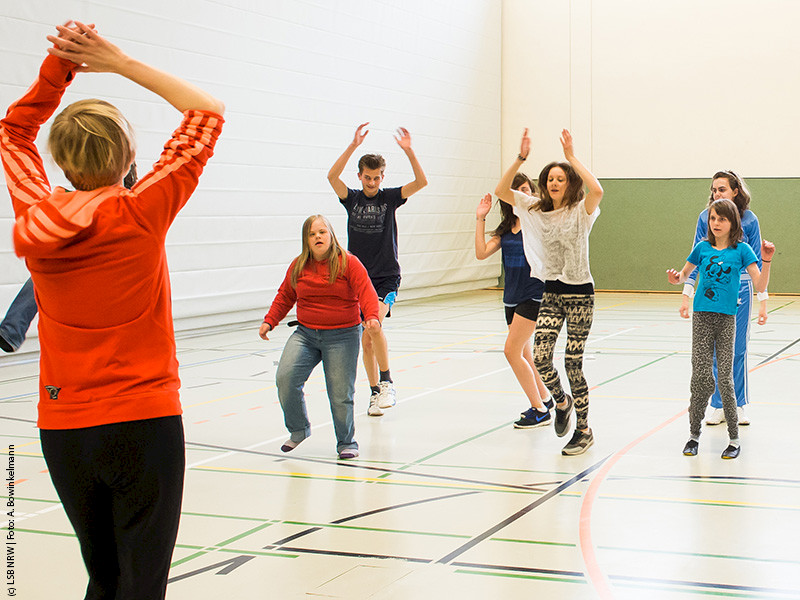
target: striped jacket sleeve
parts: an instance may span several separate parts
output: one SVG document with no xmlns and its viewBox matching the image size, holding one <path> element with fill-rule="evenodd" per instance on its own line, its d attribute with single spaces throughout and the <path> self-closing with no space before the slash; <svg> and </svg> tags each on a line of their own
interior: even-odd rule
<svg viewBox="0 0 800 600">
<path fill-rule="evenodd" d="M 136 212 L 149 229 L 158 235 L 165 236 L 168 228 L 194 191 L 206 163 L 213 154 L 214 148 L 221 131 L 224 120 L 221 116 L 211 112 L 196 110 L 187 110 L 183 115 L 182 122 L 165 145 L 159 159 L 148 174 L 143 177 L 131 190 L 135 199 L 131 206 L 131 211 Z"/>
<path fill-rule="evenodd" d="M 48 120 L 57 108 L 64 93 L 74 76 L 74 72 L 77 67 L 75 63 L 48 55 L 44 60 L 37 78 L 21 99 L 10 106 L 5 117 L 0 123 L 0 150 L 7 183 L 16 216 L 18 217 L 27 211 L 28 207 L 50 196 L 50 186 L 41 158 L 35 145 L 35 140 L 41 125 Z"/>
</svg>

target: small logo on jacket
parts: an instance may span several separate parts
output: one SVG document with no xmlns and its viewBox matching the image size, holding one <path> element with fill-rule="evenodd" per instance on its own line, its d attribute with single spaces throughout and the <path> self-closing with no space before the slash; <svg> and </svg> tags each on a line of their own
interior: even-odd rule
<svg viewBox="0 0 800 600">
<path fill-rule="evenodd" d="M 47 386 L 44 386 L 46 390 L 49 394 L 51 399 L 55 400 L 58 399 L 58 395 L 61 389 L 62 388 L 50 385 L 45 385 Z"/>
</svg>

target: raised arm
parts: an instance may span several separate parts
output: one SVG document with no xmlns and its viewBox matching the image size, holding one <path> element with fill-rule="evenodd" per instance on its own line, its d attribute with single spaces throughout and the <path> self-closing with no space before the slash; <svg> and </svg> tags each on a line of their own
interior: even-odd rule
<svg viewBox="0 0 800 600">
<path fill-rule="evenodd" d="M 746 269 L 748 273 L 753 281 L 760 300 L 758 323 L 760 325 L 766 324 L 767 319 L 767 297 L 765 293 L 769 282 L 771 263 L 775 250 L 775 245 L 765 240 L 763 240 L 759 249 L 761 257 L 762 267 L 759 273 L 757 262 L 751 263 Z"/>
<path fill-rule="evenodd" d="M 411 146 L 411 136 L 407 129 L 401 127 L 397 129 L 396 141 L 408 158 L 415 176 L 415 180 L 405 185 L 401 189 L 401 198 L 406 199 L 423 188 L 427 185 L 427 179 Z"/>
<path fill-rule="evenodd" d="M 222 116 L 225 108 L 224 104 L 207 92 L 184 80 L 131 58 L 98 34 L 92 27 L 76 21 L 74 27 L 57 26 L 58 36 L 47 36 L 48 40 L 54 43 L 55 47 L 47 49 L 50 54 L 73 62 L 79 65 L 77 72 L 108 72 L 118 74 L 157 94 L 182 113 L 188 110 L 199 110 L 213 112 Z"/>
<path fill-rule="evenodd" d="M 332 188 L 340 199 L 344 199 L 347 197 L 348 189 L 346 185 L 341 179 L 341 175 L 348 161 L 357 147 L 362 143 L 369 131 L 365 129 L 370 122 L 366 122 L 359 125 L 356 130 L 353 140 L 332 166 L 327 177 Z"/>
<path fill-rule="evenodd" d="M 491 208 L 492 202 L 491 194 L 486 194 L 480 202 L 476 210 L 475 254 L 478 260 L 484 260 L 496 252 L 500 247 L 500 236 L 493 235 L 487 243 L 485 236 L 485 219 Z"/>
<path fill-rule="evenodd" d="M 564 153 L 565 158 L 581 178 L 587 189 L 587 193 L 585 203 L 585 207 L 588 214 L 593 214 L 603 197 L 603 189 L 596 177 L 577 159 L 574 153 L 573 142 L 572 136 L 568 130 L 564 129 L 560 139 Z"/>
<path fill-rule="evenodd" d="M 530 151 L 531 142 L 528 133 L 528 128 L 525 128 L 523 134 L 519 153 L 515 160 L 503 174 L 495 189 L 495 195 L 502 201 L 514 206 L 515 202 L 511 186 L 515 176 L 522 164 L 527 158 Z"/>
</svg>

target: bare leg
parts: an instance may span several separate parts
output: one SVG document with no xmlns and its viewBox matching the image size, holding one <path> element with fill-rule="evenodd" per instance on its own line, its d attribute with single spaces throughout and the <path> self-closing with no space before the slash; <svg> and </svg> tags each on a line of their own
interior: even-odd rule
<svg viewBox="0 0 800 600">
<path fill-rule="evenodd" d="M 542 380 L 540 375 L 534 364 L 532 349 L 532 339 L 529 339 L 523 349 L 523 357 L 530 365 L 533 371 L 537 389 L 539 393 L 540 398 L 545 399 L 550 395 L 549 391 Z"/>
<path fill-rule="evenodd" d="M 539 387 L 541 380 L 536 370 L 529 361 L 524 355 L 526 347 L 530 354 L 530 340 L 535 330 L 536 322 L 515 314 L 510 326 L 504 349 L 504 353 L 519 383 L 529 400 L 532 407 L 539 411 L 543 412 L 547 410 L 543 405 Z"/>
<path fill-rule="evenodd" d="M 362 333 L 363 362 L 370 386 L 377 386 L 379 383 L 379 371 L 384 371 L 389 370 L 388 347 L 388 343 L 382 327 L 370 332 L 366 330 Z M 382 324 L 390 308 L 386 304 L 379 302 L 379 315 Z"/>
</svg>

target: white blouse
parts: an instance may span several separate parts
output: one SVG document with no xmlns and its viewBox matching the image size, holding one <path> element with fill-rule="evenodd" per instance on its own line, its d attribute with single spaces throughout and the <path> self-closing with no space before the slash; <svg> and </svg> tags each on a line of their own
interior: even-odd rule
<svg viewBox="0 0 800 600">
<path fill-rule="evenodd" d="M 515 203 L 513 210 L 515 215 L 519 217 L 522 229 L 525 255 L 531 267 L 531 275 L 544 281 L 557 280 L 567 284 L 576 285 L 594 283 L 590 270 L 589 259 L 589 234 L 600 212 L 599 206 L 591 215 L 586 213 L 585 198 L 571 207 L 564 207 L 548 212 L 530 210 L 540 199 L 512 189 Z"/>
</svg>

